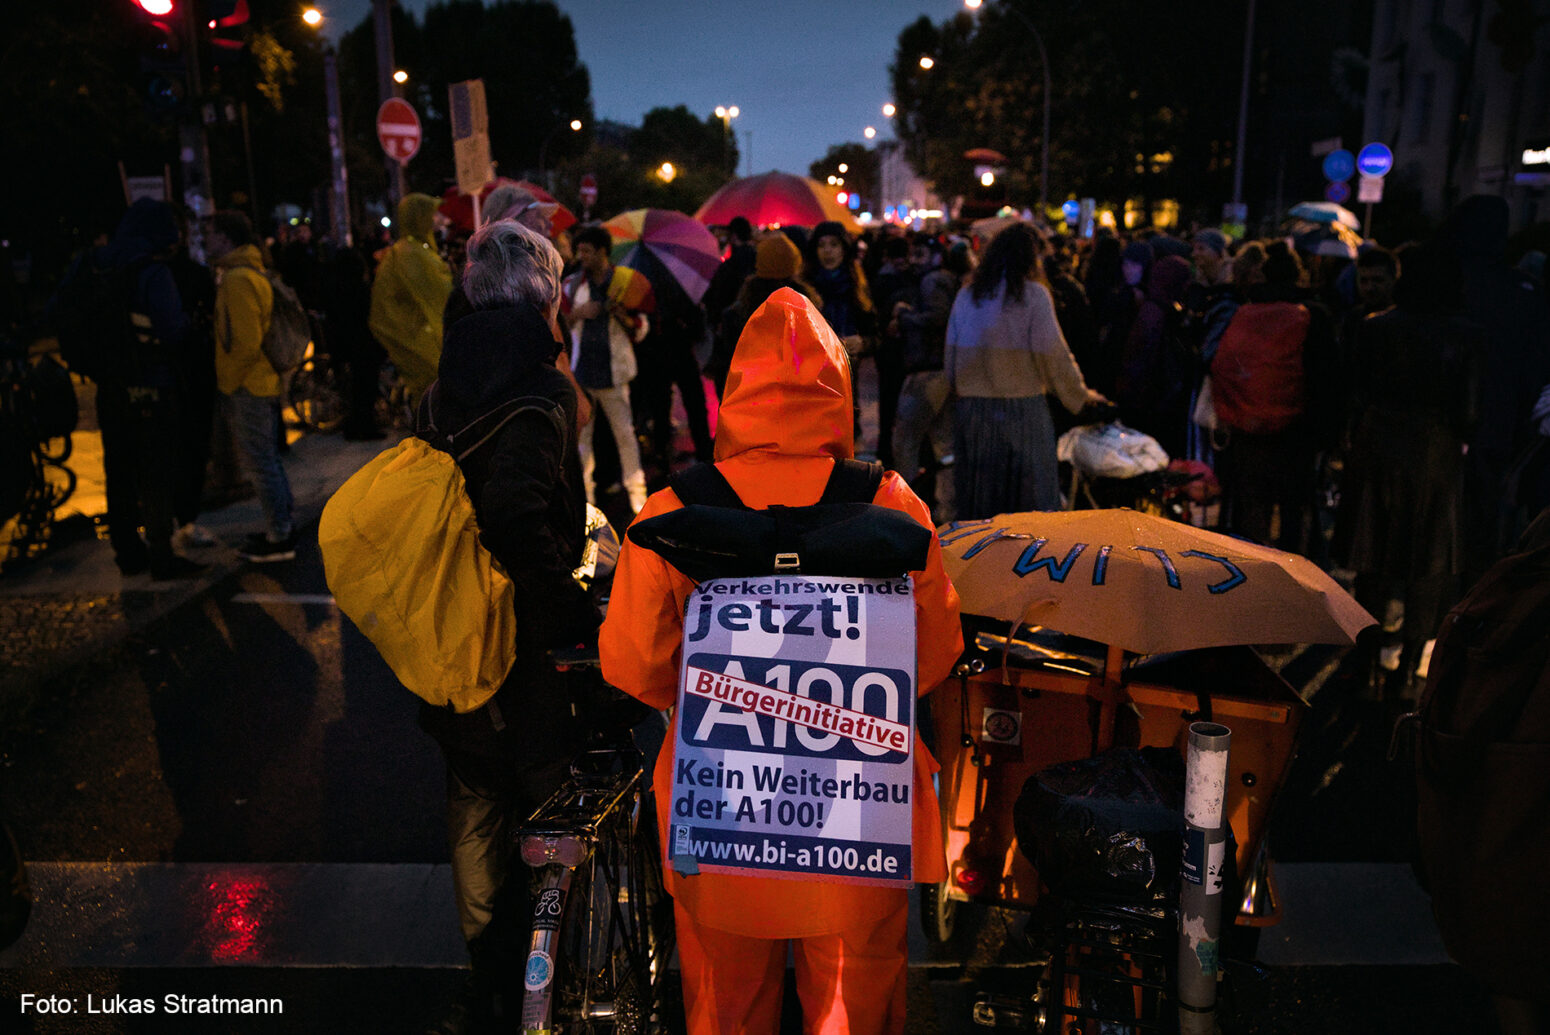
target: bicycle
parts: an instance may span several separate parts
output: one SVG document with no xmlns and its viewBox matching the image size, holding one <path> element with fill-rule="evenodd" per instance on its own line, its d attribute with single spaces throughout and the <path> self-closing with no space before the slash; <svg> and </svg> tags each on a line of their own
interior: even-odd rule
<svg viewBox="0 0 1550 1035">
<path fill-rule="evenodd" d="M 668 965 L 673 949 L 672 906 L 662 886 L 661 855 L 648 773 L 652 744 L 645 751 L 633 741 L 627 719 L 598 723 L 606 731 L 572 763 L 571 776 L 515 833 L 522 860 L 534 870 L 532 932 L 524 973 L 521 1026 L 527 1033 L 647 1033 L 667 1030 Z M 593 690 L 612 697 L 585 711 L 591 717 L 622 707 L 644 709 L 597 679 L 587 683 Z M 598 662 L 594 651 L 550 653 L 557 666 L 592 671 Z M 653 711 L 648 722 L 649 740 L 666 734 L 665 722 Z"/>
<path fill-rule="evenodd" d="M 291 416 L 287 423 L 309 431 L 322 432 L 333 431 L 343 423 L 348 413 L 348 407 L 338 374 L 331 362 L 327 346 L 326 319 L 322 313 L 309 312 L 314 338 L 306 350 L 302 362 L 287 378 L 284 406 Z"/>
<path fill-rule="evenodd" d="M 59 391 L 61 383 L 73 385 L 53 358 L 45 356 L 33 362 L 26 348 L 7 339 L 0 341 L 0 474 L 0 566 L 41 552 L 48 547 L 56 511 L 73 495 L 78 481 L 75 472 L 66 465 L 74 445 L 69 429 L 50 425 L 58 420 L 46 413 L 42 393 Z"/>
</svg>

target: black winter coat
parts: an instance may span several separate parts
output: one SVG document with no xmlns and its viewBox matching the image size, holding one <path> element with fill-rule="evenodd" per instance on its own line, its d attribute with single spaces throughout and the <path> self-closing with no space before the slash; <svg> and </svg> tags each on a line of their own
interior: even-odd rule
<svg viewBox="0 0 1550 1035">
<path fill-rule="evenodd" d="M 571 577 L 582 556 L 586 514 L 575 434 L 577 400 L 569 380 L 552 365 L 561 346 L 537 308 L 525 306 L 470 312 L 447 326 L 430 415 L 437 427 L 453 434 L 512 398 L 537 396 L 561 407 L 563 430 L 543 411 L 520 412 L 492 439 L 460 462 L 483 542 L 514 583 L 517 618 L 518 654 L 513 670 L 494 699 L 495 706 L 461 716 L 427 706 L 422 712 L 422 726 L 440 741 L 483 753 L 493 750 L 520 755 L 523 764 L 554 760 L 574 751 L 574 724 L 569 702 L 545 653 L 554 646 L 571 646 L 595 637 L 598 616 L 585 591 Z"/>
</svg>

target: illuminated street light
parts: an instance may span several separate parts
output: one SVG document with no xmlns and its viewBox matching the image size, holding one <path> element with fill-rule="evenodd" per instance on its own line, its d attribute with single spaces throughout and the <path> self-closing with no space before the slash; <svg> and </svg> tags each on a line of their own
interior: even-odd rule
<svg viewBox="0 0 1550 1035">
<path fill-rule="evenodd" d="M 919 67 L 924 70 L 929 70 L 933 68 L 935 63 L 933 58 L 927 55 L 923 55 L 919 60 Z"/>
<path fill-rule="evenodd" d="M 982 0 L 965 0 L 965 6 L 972 10 L 978 10 L 981 6 Z"/>
<path fill-rule="evenodd" d="M 992 186 L 995 181 L 994 173 L 990 171 L 985 171 L 980 178 L 980 182 L 983 186 L 988 187 Z"/>
<path fill-rule="evenodd" d="M 172 0 L 136 0 L 138 6 L 151 15 L 158 17 L 168 15 L 172 12 L 174 6 Z"/>
<path fill-rule="evenodd" d="M 848 163 L 839 163 L 837 171 L 841 174 L 848 173 Z"/>
<path fill-rule="evenodd" d="M 832 186 L 836 184 L 836 176 L 831 174 L 827 178 L 827 183 Z"/>
<path fill-rule="evenodd" d="M 334 241 L 347 247 L 352 243 L 349 215 L 348 178 L 345 159 L 337 67 L 337 54 L 333 44 L 324 39 L 323 43 L 324 65 L 324 89 L 327 124 L 327 136 L 331 167 L 328 206 L 330 234 Z M 300 17 L 311 30 L 319 31 L 326 18 L 317 7 L 306 7 Z"/>
<path fill-rule="evenodd" d="M 569 125 L 571 130 L 580 132 L 583 126 L 582 120 L 576 119 L 571 121 Z"/>
<path fill-rule="evenodd" d="M 875 138 L 877 131 L 875 127 L 867 126 L 864 131 L 864 135 L 868 140 Z"/>
<path fill-rule="evenodd" d="M 737 106 L 717 106 L 714 113 L 723 122 L 724 140 L 724 155 L 730 166 L 731 162 L 731 136 L 730 121 L 740 115 L 740 110 Z M 730 168 L 728 174 L 735 174 L 735 168 Z"/>
<path fill-rule="evenodd" d="M 896 113 L 896 106 L 891 102 L 883 104 L 882 111 L 885 117 L 892 118 Z"/>
<path fill-rule="evenodd" d="M 409 80 L 409 75 L 404 69 L 399 69 L 394 72 L 393 76 L 393 80 L 400 85 L 404 84 Z"/>
<path fill-rule="evenodd" d="M 657 174 L 664 183 L 671 183 L 678 173 L 672 163 L 664 161 L 657 171 Z"/>
</svg>

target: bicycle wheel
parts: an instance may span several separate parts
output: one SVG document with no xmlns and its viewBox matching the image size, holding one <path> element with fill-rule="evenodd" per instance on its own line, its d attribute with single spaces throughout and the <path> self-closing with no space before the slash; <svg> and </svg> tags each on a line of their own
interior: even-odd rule
<svg viewBox="0 0 1550 1035">
<path fill-rule="evenodd" d="M 288 399 L 295 423 L 311 431 L 326 432 L 334 430 L 343 423 L 347 410 L 344 397 L 337 387 L 332 369 L 322 364 L 314 356 L 292 374 L 288 390 Z"/>
<path fill-rule="evenodd" d="M 545 867 L 535 898 L 534 928 L 526 973 L 522 1022 L 524 1030 L 587 1035 L 632 1035 L 666 1030 L 667 963 L 672 951 L 670 901 L 662 890 L 659 858 L 649 812 L 637 790 L 631 790 L 598 818 L 593 831 L 554 839 L 556 857 L 570 851 L 573 860 L 581 843 L 587 843 L 585 854 L 569 872 L 556 863 Z"/>
<path fill-rule="evenodd" d="M 630 1034 L 648 1032 L 652 1011 L 652 976 L 650 970 L 650 929 L 631 870 L 632 847 L 628 839 L 607 838 L 596 844 L 589 865 L 579 869 L 559 937 L 556 979 L 559 983 L 557 1032 Z"/>
</svg>

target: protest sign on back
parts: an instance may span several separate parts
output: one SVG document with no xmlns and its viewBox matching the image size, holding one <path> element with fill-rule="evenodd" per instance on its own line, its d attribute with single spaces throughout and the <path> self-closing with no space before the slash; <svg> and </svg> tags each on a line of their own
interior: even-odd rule
<svg viewBox="0 0 1550 1035">
<path fill-rule="evenodd" d="M 667 856 L 678 872 L 730 872 L 773 877 L 903 886 L 911 883 L 911 827 L 916 684 L 914 605 L 911 579 L 853 579 L 781 575 L 706 580 L 691 595 L 686 612 Z"/>
</svg>

